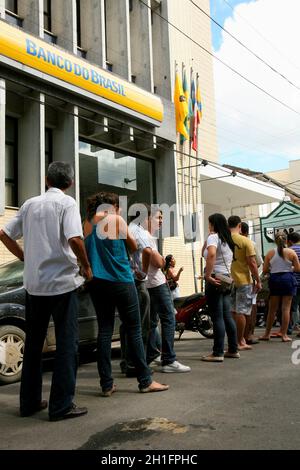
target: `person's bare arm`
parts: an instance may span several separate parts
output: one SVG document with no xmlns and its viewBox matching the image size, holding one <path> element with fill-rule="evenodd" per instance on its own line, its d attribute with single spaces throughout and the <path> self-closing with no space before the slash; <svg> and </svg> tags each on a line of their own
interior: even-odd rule
<svg viewBox="0 0 300 470">
<path fill-rule="evenodd" d="M 269 252 L 265 257 L 263 268 L 263 274 L 268 274 L 270 270 L 270 266 L 271 252 Z"/>
<path fill-rule="evenodd" d="M 84 236 L 85 238 L 92 233 L 93 229 L 93 225 L 92 224 L 89 220 L 85 220 L 83 226 L 83 230 Z"/>
<path fill-rule="evenodd" d="M 294 269 L 294 272 L 300 272 L 300 265 L 298 257 L 296 253 L 294 252 L 293 254 L 292 261 Z"/>
<path fill-rule="evenodd" d="M 80 263 L 81 267 L 82 275 L 87 279 L 85 280 L 90 281 L 93 277 L 92 271 L 90 266 L 85 248 L 83 240 L 79 237 L 74 237 L 70 239 L 69 238 L 68 242 L 70 246 L 77 258 Z"/>
<path fill-rule="evenodd" d="M 152 255 L 152 250 L 150 247 L 146 247 L 148 248 L 143 249 L 142 254 L 142 268 L 143 272 L 147 274 L 148 272 L 151 261 Z"/>
<path fill-rule="evenodd" d="M 135 239 L 128 228 L 128 227 L 124 219 L 119 215 L 116 216 L 117 224 L 117 233 L 119 237 L 125 240 L 126 245 L 128 249 L 131 253 L 135 252 L 138 248 L 137 243 Z"/>
<path fill-rule="evenodd" d="M 254 288 L 254 292 L 259 292 L 257 291 L 261 290 L 261 283 L 258 271 L 256 260 L 256 256 L 254 255 L 252 256 L 248 256 L 246 257 L 248 266 L 255 282 Z"/>
<path fill-rule="evenodd" d="M 165 264 L 165 260 L 163 256 L 157 251 L 156 250 L 152 252 L 151 261 L 151 265 L 152 265 L 156 268 L 160 268 L 160 269 L 164 268 Z"/>
<path fill-rule="evenodd" d="M 178 282 L 180 278 L 180 276 L 184 268 L 182 266 L 177 273 L 178 274 L 174 274 L 172 270 L 170 268 L 167 273 L 168 278 L 172 279 L 173 281 Z"/>
<path fill-rule="evenodd" d="M 216 285 L 220 285 L 221 281 L 218 280 L 213 277 L 212 276 L 214 266 L 216 258 L 216 247 L 212 245 L 207 248 L 208 255 L 207 253 L 207 255 L 205 273 L 205 277 L 206 281 L 212 284 Z"/>
<path fill-rule="evenodd" d="M 22 261 L 24 261 L 24 254 L 23 250 L 16 241 L 12 239 L 2 230 L 0 230 L 0 239 L 2 242 L 10 252 Z"/>
</svg>

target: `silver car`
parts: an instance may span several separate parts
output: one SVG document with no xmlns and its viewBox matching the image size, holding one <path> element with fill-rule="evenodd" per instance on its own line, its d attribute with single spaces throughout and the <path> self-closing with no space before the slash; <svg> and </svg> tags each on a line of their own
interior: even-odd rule
<svg viewBox="0 0 300 470">
<path fill-rule="evenodd" d="M 23 284 L 23 263 L 18 260 L 0 266 L 0 384 L 6 384 L 19 381 L 21 377 L 25 336 L 25 290 Z M 81 288 L 78 290 L 79 302 L 79 312 L 78 316 L 79 328 L 79 343 L 80 351 L 88 349 L 92 350 L 96 348 L 96 342 L 98 329 L 96 315 L 90 296 L 86 290 Z M 50 355 L 56 350 L 54 324 L 50 321 L 43 350 L 45 357 Z M 119 317 L 116 313 L 116 317 L 113 340 L 119 340 L 119 328 L 120 324 Z"/>
</svg>

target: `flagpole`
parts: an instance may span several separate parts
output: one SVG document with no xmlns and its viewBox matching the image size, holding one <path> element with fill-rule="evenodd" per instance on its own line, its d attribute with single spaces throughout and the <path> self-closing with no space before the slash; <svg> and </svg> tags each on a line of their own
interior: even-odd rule
<svg viewBox="0 0 300 470">
<path fill-rule="evenodd" d="M 198 127 L 197 130 L 197 145 L 196 158 L 199 159 L 199 154 L 198 137 Z M 197 92 L 199 84 L 199 75 L 197 72 L 196 77 L 196 94 L 198 93 Z M 197 184 L 198 186 L 199 176 L 199 168 L 197 165 L 196 170 L 196 178 Z M 197 187 L 196 198 L 196 203 L 198 207 L 199 200 L 198 193 L 198 189 Z M 196 99 L 197 99 L 197 95 L 196 95 Z"/>
<path fill-rule="evenodd" d="M 194 203 L 193 193 L 194 193 L 192 177 L 191 162 L 191 154 L 192 150 L 191 137 L 191 116 L 190 119 L 190 126 L 189 131 L 190 135 L 189 142 L 189 207 L 191 207 L 191 199 Z M 195 251 L 195 247 L 193 235 L 192 236 L 191 242 L 192 258 L 193 272 L 194 286 L 195 292 L 198 293 L 198 288 L 196 276 L 196 266 Z M 192 89 L 193 67 L 193 58 L 192 60 L 192 65 L 190 69 L 190 101 L 192 98 L 192 94 L 191 96 Z M 192 212 L 189 216 L 190 218 L 191 228 L 193 232 L 193 218 L 194 206 L 192 206 Z"/>
<path fill-rule="evenodd" d="M 185 215 L 187 198 L 186 191 L 186 175 L 184 170 L 182 177 L 182 192 L 183 210 L 183 215 Z M 184 62 L 182 62 L 182 83 L 183 81 L 185 65 Z M 182 145 L 180 141 L 181 137 L 180 137 L 179 141 L 180 145 L 184 146 Z M 183 160 L 185 160 L 185 157 L 183 157 Z"/>
</svg>

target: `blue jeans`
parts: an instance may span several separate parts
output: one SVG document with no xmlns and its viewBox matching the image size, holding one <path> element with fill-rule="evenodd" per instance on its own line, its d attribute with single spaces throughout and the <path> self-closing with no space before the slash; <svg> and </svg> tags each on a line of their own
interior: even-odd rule
<svg viewBox="0 0 300 470">
<path fill-rule="evenodd" d="M 291 334 L 292 330 L 292 329 L 295 325 L 299 325 L 300 321 L 299 320 L 300 298 L 300 287 L 297 287 L 297 291 L 295 296 L 293 296 L 290 314 L 289 334 Z"/>
<path fill-rule="evenodd" d="M 228 350 L 231 354 L 237 352 L 237 333 L 235 321 L 233 319 L 231 311 L 231 301 L 230 294 L 220 292 L 217 287 L 211 284 L 207 283 L 206 290 L 208 305 L 213 323 L 214 338 L 213 353 L 214 356 L 224 356 L 224 348 L 225 330 L 228 337 Z"/>
<path fill-rule="evenodd" d="M 26 336 L 20 394 L 20 411 L 24 413 L 34 410 L 41 401 L 42 397 L 42 351 L 50 318 L 52 315 L 55 327 L 56 349 L 49 404 L 49 416 L 62 415 L 70 409 L 74 398 L 78 358 L 77 354 L 78 350 L 78 300 L 76 291 L 54 296 L 34 296 L 27 294 L 26 299 Z"/>
<path fill-rule="evenodd" d="M 150 329 L 150 297 L 147 289 L 144 282 L 139 281 L 135 281 L 135 285 L 137 290 L 141 319 L 141 324 L 143 343 L 145 352 L 146 352 Z M 121 369 L 125 372 L 127 368 L 135 369 L 134 368 L 131 357 L 124 325 L 121 323 L 120 330 L 121 352 L 121 360 L 120 365 Z"/>
<path fill-rule="evenodd" d="M 162 358 L 161 362 L 163 366 L 172 363 L 176 360 L 176 355 L 174 349 L 175 320 L 173 300 L 172 299 L 170 290 L 167 284 L 164 284 L 157 287 L 147 289 L 149 290 L 151 305 L 151 328 L 147 351 L 147 363 L 150 363 L 157 355 L 157 335 L 156 330 L 158 322 L 158 316 L 161 323 L 161 330 L 162 336 L 161 340 L 162 348 L 161 354 Z"/>
<path fill-rule="evenodd" d="M 136 369 L 139 388 L 146 388 L 152 383 L 151 372 L 148 367 L 146 362 L 141 330 L 141 323 L 138 298 L 136 288 L 134 283 L 112 282 L 94 278 L 90 284 L 90 294 L 96 311 L 98 322 L 97 357 L 97 362 L 100 379 L 100 384 L 103 391 L 111 390 L 113 383 L 111 364 L 111 341 L 114 328 L 115 310 L 117 308 L 126 333 L 132 361 Z"/>
</svg>

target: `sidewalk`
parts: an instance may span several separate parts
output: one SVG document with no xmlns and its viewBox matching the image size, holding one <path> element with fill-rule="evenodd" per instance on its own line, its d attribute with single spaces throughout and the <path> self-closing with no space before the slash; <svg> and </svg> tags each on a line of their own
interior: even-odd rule
<svg viewBox="0 0 300 470">
<path fill-rule="evenodd" d="M 182 374 L 165 374 L 156 372 L 153 379 L 170 384 L 170 391 L 151 394 L 139 394 L 136 379 L 123 378 L 119 370 L 119 359 L 114 351 L 113 368 L 117 391 L 111 398 L 100 398 L 96 362 L 81 364 L 78 373 L 76 404 L 89 407 L 89 415 L 77 419 L 50 423 L 46 411 L 29 418 L 19 418 L 18 413 L 18 403 L 19 383 L 0 387 L 0 413 L 1 431 L 0 448 L 9 450 L 24 449 L 120 449 L 124 450 L 195 449 L 299 449 L 300 420 L 297 411 L 299 407 L 299 379 L 300 365 L 296 366 L 291 363 L 292 345 L 284 343 L 277 339 L 255 345 L 252 351 L 242 352 L 241 359 L 227 359 L 222 363 L 205 363 L 200 360 L 201 355 L 210 353 L 212 341 L 200 337 L 199 333 L 185 332 L 180 340 L 175 343 L 179 361 L 191 366 L 193 372 Z M 44 398 L 48 398 L 50 371 L 44 374 Z"/>
</svg>

